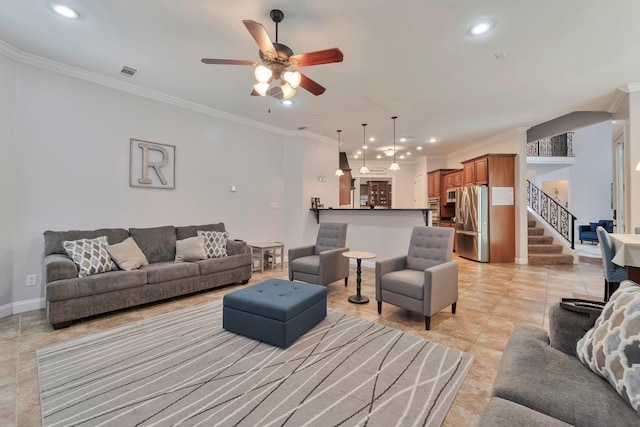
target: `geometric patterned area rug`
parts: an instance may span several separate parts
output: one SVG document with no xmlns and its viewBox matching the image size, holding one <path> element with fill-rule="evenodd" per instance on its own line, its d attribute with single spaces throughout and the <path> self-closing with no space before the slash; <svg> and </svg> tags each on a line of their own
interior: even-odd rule
<svg viewBox="0 0 640 427">
<path fill-rule="evenodd" d="M 213 302 L 38 349 L 37 358 L 43 426 L 87 425 L 138 426 L 237 426 L 376 426 L 441 425 L 453 400 L 471 365 L 474 356 L 404 332 L 329 309 L 327 318 L 285 350 L 225 331 L 222 327 L 222 303 Z"/>
</svg>

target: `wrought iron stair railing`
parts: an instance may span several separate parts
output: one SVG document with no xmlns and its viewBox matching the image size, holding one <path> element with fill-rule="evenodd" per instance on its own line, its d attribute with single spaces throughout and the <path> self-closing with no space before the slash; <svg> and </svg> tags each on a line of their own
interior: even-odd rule
<svg viewBox="0 0 640 427">
<path fill-rule="evenodd" d="M 572 140 L 574 132 L 569 132 L 551 137 L 549 137 L 527 143 L 527 156 L 534 157 L 574 157 L 572 149 Z"/>
<path fill-rule="evenodd" d="M 575 221 L 577 218 L 561 205 L 553 198 L 544 192 L 533 183 L 527 180 L 527 203 L 530 208 L 539 215 L 568 241 L 571 245 L 571 249 L 575 249 Z"/>
</svg>

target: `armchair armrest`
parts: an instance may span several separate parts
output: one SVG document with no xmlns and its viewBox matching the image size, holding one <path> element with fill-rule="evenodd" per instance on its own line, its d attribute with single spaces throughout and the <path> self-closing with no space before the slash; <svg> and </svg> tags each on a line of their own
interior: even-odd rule
<svg viewBox="0 0 640 427">
<path fill-rule="evenodd" d="M 581 313 L 568 310 L 561 307 L 559 302 L 549 307 L 549 336 L 551 348 L 552 347 L 569 355 L 576 357 L 576 347 L 577 343 L 591 326 L 590 315 L 586 313 Z"/>
<path fill-rule="evenodd" d="M 381 277 L 386 274 L 395 271 L 401 270 L 406 268 L 406 264 L 407 256 L 400 256 L 396 257 L 378 261 L 376 261 L 375 268 L 375 273 L 376 295 L 380 295 L 381 289 Z"/>
<path fill-rule="evenodd" d="M 349 248 L 336 248 L 338 249 L 327 250 L 319 253 L 319 284 L 326 285 L 342 278 L 348 277 L 349 269 L 349 259 L 343 256 L 342 253 L 349 251 Z"/>
<path fill-rule="evenodd" d="M 288 252 L 288 262 L 290 263 L 297 258 L 313 255 L 315 250 L 315 245 L 310 245 L 289 249 Z"/>
<path fill-rule="evenodd" d="M 67 256 L 60 254 L 51 254 L 44 257 L 44 274 L 45 284 L 55 281 L 60 280 L 76 278 L 78 277 L 78 270 L 76 264 Z"/>
<path fill-rule="evenodd" d="M 579 232 L 590 231 L 590 225 L 579 225 Z"/>
<path fill-rule="evenodd" d="M 234 255 L 238 255 L 245 254 L 249 252 L 248 247 L 246 242 L 242 240 L 233 240 L 229 239 L 227 242 L 227 253 L 229 256 Z"/>
<path fill-rule="evenodd" d="M 425 315 L 430 317 L 446 307 L 458 301 L 458 263 L 455 261 L 448 261 L 429 268 L 424 271 L 425 275 L 424 294 L 423 300 L 425 303 L 424 311 Z"/>
</svg>

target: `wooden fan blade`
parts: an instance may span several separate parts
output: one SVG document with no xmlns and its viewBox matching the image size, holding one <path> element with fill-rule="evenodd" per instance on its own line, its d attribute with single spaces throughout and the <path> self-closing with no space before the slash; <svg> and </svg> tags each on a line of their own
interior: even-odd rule
<svg viewBox="0 0 640 427">
<path fill-rule="evenodd" d="M 293 66 L 302 67 L 329 63 L 342 62 L 343 60 L 343 53 L 337 48 L 300 54 L 290 56 L 289 61 Z"/>
<path fill-rule="evenodd" d="M 254 21 L 248 20 L 243 20 L 244 25 L 248 30 L 258 45 L 260 49 L 265 56 L 270 59 L 274 58 L 278 56 L 277 52 L 272 43 L 265 29 L 261 24 Z"/>
<path fill-rule="evenodd" d="M 239 60 L 217 59 L 208 58 L 204 58 L 200 61 L 206 64 L 210 64 L 231 65 L 257 65 L 257 61 Z"/>
<path fill-rule="evenodd" d="M 301 79 L 300 86 L 302 87 L 311 93 L 316 96 L 320 95 L 324 93 L 326 89 L 322 86 L 305 75 L 301 73 Z"/>
</svg>

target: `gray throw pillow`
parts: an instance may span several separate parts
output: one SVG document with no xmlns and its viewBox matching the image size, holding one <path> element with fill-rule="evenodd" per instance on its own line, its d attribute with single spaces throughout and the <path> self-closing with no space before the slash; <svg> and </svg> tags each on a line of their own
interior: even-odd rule
<svg viewBox="0 0 640 427">
<path fill-rule="evenodd" d="M 108 251 L 111 257 L 120 269 L 127 271 L 138 269 L 139 267 L 148 265 L 149 263 L 144 254 L 138 246 L 133 238 L 129 237 L 120 243 L 112 245 L 108 245 Z"/>
</svg>

